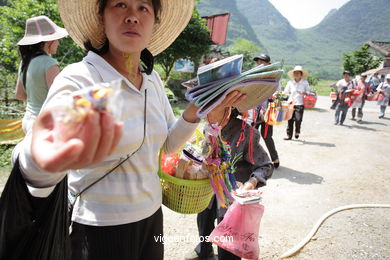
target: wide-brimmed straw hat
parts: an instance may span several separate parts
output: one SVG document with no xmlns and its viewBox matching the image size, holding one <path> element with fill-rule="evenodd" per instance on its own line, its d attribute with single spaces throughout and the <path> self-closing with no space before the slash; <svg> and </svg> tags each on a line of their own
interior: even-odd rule
<svg viewBox="0 0 390 260">
<path fill-rule="evenodd" d="M 74 41 L 84 50 L 84 43 L 89 40 L 94 48 L 100 49 L 105 42 L 106 38 L 103 27 L 100 21 L 99 8 L 97 0 L 59 0 L 58 3 L 61 17 L 65 27 Z M 194 0 L 161 0 L 161 9 L 159 17 L 159 22 L 155 23 L 153 35 L 147 48 L 154 56 L 161 52 L 171 45 L 187 25 L 192 15 L 194 8 Z"/>
<path fill-rule="evenodd" d="M 294 78 L 294 72 L 298 71 L 302 72 L 302 78 L 307 78 L 309 74 L 308 72 L 304 70 L 302 66 L 295 66 L 293 70 L 292 70 L 287 73 L 290 78 Z"/>
<path fill-rule="evenodd" d="M 44 42 L 57 40 L 62 38 L 68 36 L 68 32 L 65 29 L 58 26 L 46 16 L 38 16 L 36 17 L 29 18 L 26 22 L 25 30 L 25 34 L 23 38 L 16 44 L 21 45 L 29 45 L 36 44 L 40 42 Z"/>
</svg>

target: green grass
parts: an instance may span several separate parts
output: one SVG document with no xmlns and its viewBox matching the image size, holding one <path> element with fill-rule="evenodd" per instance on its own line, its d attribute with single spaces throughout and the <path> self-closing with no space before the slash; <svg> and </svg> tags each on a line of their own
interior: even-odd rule
<svg viewBox="0 0 390 260">
<path fill-rule="evenodd" d="M 330 86 L 331 84 L 335 83 L 335 81 L 329 80 L 322 80 L 316 85 L 318 86 L 312 87 L 316 92 L 318 96 L 329 96 L 332 89 Z"/>
<path fill-rule="evenodd" d="M 10 160 L 11 156 L 14 146 L 15 145 L 0 145 L 0 168 L 7 167 L 11 165 L 11 161 Z"/>
<path fill-rule="evenodd" d="M 11 165 L 11 156 L 14 145 L 0 145 L 0 194 L 7 180 L 12 168 Z"/>
</svg>

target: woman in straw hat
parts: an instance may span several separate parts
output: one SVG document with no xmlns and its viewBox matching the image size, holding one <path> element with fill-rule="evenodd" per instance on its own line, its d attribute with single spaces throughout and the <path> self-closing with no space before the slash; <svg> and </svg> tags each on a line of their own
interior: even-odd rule
<svg viewBox="0 0 390 260">
<path fill-rule="evenodd" d="M 292 101 L 294 104 L 294 112 L 292 118 L 288 121 L 287 136 L 284 140 L 291 140 L 293 135 L 294 122 L 295 124 L 295 138 L 298 139 L 300 135 L 301 131 L 301 125 L 303 117 L 304 107 L 304 95 L 308 95 L 312 91 L 307 80 L 308 72 L 303 70 L 302 66 L 295 66 L 295 68 L 287 73 L 291 80 L 287 84 L 284 90 L 284 93 L 289 95 L 289 101 Z"/>
<path fill-rule="evenodd" d="M 46 16 L 39 16 L 30 18 L 26 21 L 25 34 L 23 38 L 18 43 L 20 55 L 22 60 L 19 68 L 18 77 L 16 85 L 16 98 L 23 101 L 27 100 L 26 112 L 22 122 L 22 126 L 25 133 L 29 131 L 45 100 L 49 89 L 54 79 L 60 71 L 58 63 L 50 54 L 55 54 L 59 45 L 58 40 L 68 35 L 67 31 L 63 28 L 59 27 Z"/>
<path fill-rule="evenodd" d="M 37 188 L 41 192 L 40 196 L 47 196 L 58 182 L 68 174 L 69 192 L 76 196 L 72 217 L 72 231 L 71 235 L 72 259 L 163 259 L 163 225 L 161 205 L 162 199 L 161 185 L 158 175 L 158 154 L 161 148 L 167 154 L 177 151 L 196 129 L 199 120 L 196 116 L 197 108 L 190 103 L 180 118 L 176 120 L 164 91 L 164 87 L 159 76 L 153 69 L 153 57 L 169 46 L 186 26 L 191 17 L 194 6 L 193 0 L 78 0 L 59 0 L 60 13 L 66 29 L 77 44 L 89 52 L 81 62 L 69 65 L 58 75 L 49 91 L 48 98 L 34 126 L 32 136 L 27 137 L 19 155 L 20 165 L 28 184 Z M 123 124 L 116 123 L 110 113 L 94 111 L 88 114 L 81 129 L 74 138 L 60 144 L 56 143 L 53 131 L 53 120 L 50 112 L 52 105 L 60 102 L 60 98 L 82 88 L 102 82 L 110 82 L 120 79 L 125 83 L 124 92 L 122 98 L 127 101 L 117 105 L 124 114 Z M 218 115 L 225 111 L 225 107 L 235 105 L 245 97 L 241 93 L 235 92 L 228 96 L 220 106 L 212 111 Z"/>
</svg>

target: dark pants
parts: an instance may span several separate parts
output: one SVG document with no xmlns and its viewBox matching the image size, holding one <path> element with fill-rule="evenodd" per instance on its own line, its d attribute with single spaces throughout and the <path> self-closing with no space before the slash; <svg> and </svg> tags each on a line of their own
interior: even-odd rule
<svg viewBox="0 0 390 260">
<path fill-rule="evenodd" d="M 274 161 L 279 159 L 278 155 L 273 138 L 273 127 L 274 126 L 265 124 L 265 122 L 262 122 L 261 125 L 261 135 L 263 138 L 268 150 L 270 154 L 271 160 Z M 267 128 L 267 132 L 266 130 Z"/>
<path fill-rule="evenodd" d="M 292 118 L 289 120 L 288 121 L 287 136 L 291 137 L 293 134 L 294 122 L 295 124 L 295 134 L 300 134 L 301 132 L 301 125 L 303 117 L 304 107 L 303 105 L 295 105 L 294 108 L 294 110 Z"/>
<path fill-rule="evenodd" d="M 113 259 L 117 260 L 156 259 L 163 259 L 164 249 L 163 243 L 159 240 L 156 242 L 157 239 L 163 236 L 163 217 L 161 208 L 151 216 L 143 220 L 136 222 L 122 225 L 112 226 L 89 226 L 73 222 L 71 238 L 72 254 L 72 260 L 104 260 Z"/>
<path fill-rule="evenodd" d="M 207 208 L 203 211 L 197 215 L 197 221 L 199 236 L 204 237 L 209 236 L 214 229 L 214 222 L 217 218 L 219 224 L 223 219 L 223 217 L 218 217 L 218 213 L 217 202 L 214 196 L 212 200 L 212 205 Z M 211 242 L 200 242 L 195 249 L 195 250 L 199 257 L 203 259 L 207 259 L 207 258 L 213 250 Z M 240 260 L 241 258 L 219 247 L 218 248 L 218 260 Z"/>
<path fill-rule="evenodd" d="M 365 99 L 363 96 L 362 100 L 362 104 L 360 108 L 358 108 L 357 118 L 360 120 L 363 118 L 363 108 L 365 103 Z M 355 118 L 356 114 L 356 108 L 352 108 L 351 114 L 352 112 L 352 118 Z"/>
<path fill-rule="evenodd" d="M 343 123 L 345 120 L 347 114 L 348 108 L 349 107 L 345 107 L 339 106 L 336 108 L 335 115 L 335 123 L 338 123 L 343 124 Z M 341 116 L 340 118 L 340 114 L 341 112 Z"/>
</svg>

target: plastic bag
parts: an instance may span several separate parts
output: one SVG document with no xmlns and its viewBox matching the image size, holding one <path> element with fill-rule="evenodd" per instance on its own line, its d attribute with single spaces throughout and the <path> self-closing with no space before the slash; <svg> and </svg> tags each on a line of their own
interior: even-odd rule
<svg viewBox="0 0 390 260">
<path fill-rule="evenodd" d="M 282 123 L 282 121 L 278 121 L 278 117 L 277 119 L 278 113 L 278 109 L 276 109 L 275 104 L 274 102 L 270 102 L 266 111 L 264 118 L 266 124 L 273 125 L 278 125 Z M 280 120 L 280 117 L 279 118 Z"/>
<path fill-rule="evenodd" d="M 67 196 L 67 179 L 66 177 L 59 183 L 51 194 L 46 198 L 38 198 L 31 195 L 19 169 L 18 159 L 13 168 L 0 199 L 0 259 L 6 259 L 8 260 L 19 259 L 47 260 L 51 259 L 62 260 L 69 259 L 69 220 Z"/>
<path fill-rule="evenodd" d="M 118 108 L 123 107 L 119 103 L 124 102 L 121 94 L 123 90 L 121 89 L 123 82 L 122 80 L 117 80 L 110 83 L 100 83 L 93 86 L 84 88 L 71 94 L 58 102 L 59 104 L 52 107 L 52 114 L 54 121 L 54 138 L 58 141 L 65 141 L 77 135 L 83 125 L 84 120 L 87 114 L 92 110 L 103 111 L 107 111 L 111 113 L 117 121 L 122 121 L 122 111 Z"/>
<path fill-rule="evenodd" d="M 294 111 L 294 105 L 293 103 L 283 102 L 282 105 L 283 117 L 283 121 L 287 121 L 291 119 Z"/>
<path fill-rule="evenodd" d="M 177 154 L 170 155 L 166 155 L 163 153 L 162 152 L 161 165 L 161 170 L 168 174 L 172 176 L 175 176 L 176 172 L 176 168 L 179 161 L 179 155 Z"/>
<path fill-rule="evenodd" d="M 264 208 L 261 204 L 255 203 L 242 205 L 235 201 L 229 208 L 223 219 L 212 232 L 209 237 L 210 241 L 220 247 L 240 257 L 248 259 L 259 259 L 259 248 L 258 239 L 261 217 L 263 216 Z"/>
<path fill-rule="evenodd" d="M 304 98 L 304 107 L 307 108 L 314 108 L 317 100 L 317 96 L 315 95 L 305 95 Z"/>
</svg>

